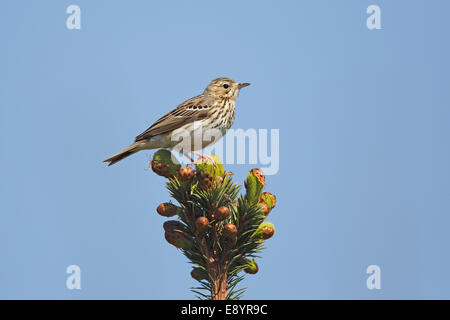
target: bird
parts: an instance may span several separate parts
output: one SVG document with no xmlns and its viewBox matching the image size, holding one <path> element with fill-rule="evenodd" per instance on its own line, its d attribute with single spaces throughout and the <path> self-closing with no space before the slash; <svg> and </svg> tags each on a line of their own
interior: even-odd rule
<svg viewBox="0 0 450 320">
<path fill-rule="evenodd" d="M 158 120 L 147 129 L 136 137 L 134 142 L 126 148 L 114 155 L 103 161 L 110 166 L 141 150 L 148 150 L 160 148 L 174 149 L 180 142 L 178 137 L 187 135 L 191 140 L 191 143 L 182 152 L 188 157 L 187 153 L 191 153 L 203 157 L 205 156 L 195 151 L 202 149 L 211 144 L 216 142 L 216 139 L 207 139 L 202 135 L 198 136 L 196 132 L 199 128 L 204 131 L 210 129 L 218 129 L 223 136 L 232 125 L 235 117 L 235 102 L 241 89 L 250 85 L 250 83 L 240 83 L 226 77 L 221 77 L 211 81 L 202 94 L 198 95 L 179 104 L 176 108 L 165 115 Z"/>
</svg>

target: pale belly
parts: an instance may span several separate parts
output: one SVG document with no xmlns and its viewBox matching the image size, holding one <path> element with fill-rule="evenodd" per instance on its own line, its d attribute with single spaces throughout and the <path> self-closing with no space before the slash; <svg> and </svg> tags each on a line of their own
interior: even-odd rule
<svg viewBox="0 0 450 320">
<path fill-rule="evenodd" d="M 220 140 L 226 133 L 229 127 L 216 126 L 214 129 L 210 127 L 202 121 L 197 121 L 197 122 L 186 125 L 175 130 L 169 133 L 153 136 L 155 137 L 150 138 L 148 142 L 143 143 L 142 149 L 166 148 L 175 149 L 183 153 L 187 153 L 191 151 L 200 150 Z"/>
</svg>

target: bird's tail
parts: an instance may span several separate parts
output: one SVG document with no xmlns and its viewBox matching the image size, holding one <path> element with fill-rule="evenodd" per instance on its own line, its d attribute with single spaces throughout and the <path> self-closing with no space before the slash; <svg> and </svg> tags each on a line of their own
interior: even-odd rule
<svg viewBox="0 0 450 320">
<path fill-rule="evenodd" d="M 103 161 L 104 162 L 109 162 L 107 166 L 110 166 L 123 159 L 141 150 L 140 144 L 141 146 L 142 142 L 136 142 L 134 143 L 118 153 Z"/>
</svg>

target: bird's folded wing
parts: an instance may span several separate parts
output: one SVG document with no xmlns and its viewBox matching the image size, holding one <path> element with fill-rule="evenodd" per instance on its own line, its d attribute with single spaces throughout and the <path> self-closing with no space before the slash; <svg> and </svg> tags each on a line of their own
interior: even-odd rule
<svg viewBox="0 0 450 320">
<path fill-rule="evenodd" d="M 136 137 L 135 142 L 145 140 L 157 135 L 169 132 L 189 123 L 204 119 L 210 110 L 210 104 L 201 96 L 197 96 L 186 101 L 170 112 L 155 122 L 153 125 Z"/>
</svg>

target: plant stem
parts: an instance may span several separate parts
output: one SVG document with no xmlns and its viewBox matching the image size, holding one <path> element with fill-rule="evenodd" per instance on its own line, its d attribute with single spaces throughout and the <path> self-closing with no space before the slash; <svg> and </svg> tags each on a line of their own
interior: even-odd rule
<svg viewBox="0 0 450 320">
<path fill-rule="evenodd" d="M 210 274 L 212 277 L 213 282 L 211 288 L 211 296 L 212 300 L 226 300 L 227 294 L 227 273 L 224 262 L 221 258 L 223 253 L 218 253 L 216 248 L 212 253 L 214 261 L 210 266 Z M 213 234 L 216 241 L 218 238 L 218 224 L 217 221 L 214 225 L 214 232 Z"/>
<path fill-rule="evenodd" d="M 219 264 L 215 264 L 215 265 L 211 270 L 211 274 L 212 272 L 214 282 L 213 283 L 211 287 L 211 296 L 212 300 L 226 300 L 227 294 L 227 272 L 221 268 Z"/>
</svg>

